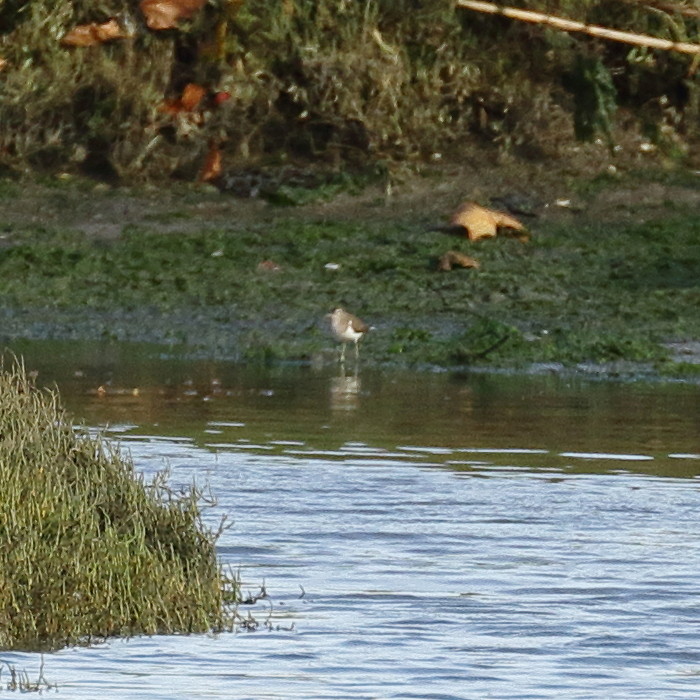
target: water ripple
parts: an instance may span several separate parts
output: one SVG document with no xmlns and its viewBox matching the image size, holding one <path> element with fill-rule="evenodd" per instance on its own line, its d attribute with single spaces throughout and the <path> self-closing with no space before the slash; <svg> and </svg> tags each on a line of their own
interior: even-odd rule
<svg viewBox="0 0 700 700">
<path fill-rule="evenodd" d="M 253 633 L 142 638 L 83 649 L 67 649 L 46 658 L 45 676 L 59 683 L 62 695 L 79 700 L 104 696 L 142 700 L 209 698 L 351 698 L 652 699 L 676 700 L 699 697 L 700 680 L 697 572 L 700 568 L 700 490 L 696 476 L 698 455 L 684 423 L 660 427 L 648 441 L 643 431 L 618 442 L 598 437 L 603 428 L 609 438 L 626 425 L 583 415 L 591 424 L 585 439 L 570 441 L 567 432 L 547 443 L 535 431 L 521 434 L 521 440 L 497 441 L 495 430 L 477 441 L 478 430 L 492 429 L 490 420 L 470 425 L 469 440 L 425 438 L 423 446 L 411 426 L 390 439 L 370 440 L 371 428 L 332 422 L 302 406 L 301 413 L 313 427 L 281 430 L 294 413 L 268 408 L 284 391 L 277 389 L 265 397 L 264 421 L 259 413 L 212 415 L 189 437 L 152 436 L 125 421 L 113 431 L 128 447 L 139 470 L 149 473 L 168 462 L 174 484 L 207 483 L 218 503 L 204 514 L 213 528 L 228 513 L 235 524 L 218 541 L 222 561 L 242 572 L 244 590 L 256 590 L 264 580 L 269 597 L 242 611 L 270 621 L 269 628 Z M 34 655 L 6 654 L 3 660 L 33 673 Z M 523 399 L 523 422 L 532 426 L 531 403 Z M 449 411 L 473 421 L 480 412 Z M 472 400 L 459 386 L 456 401 Z"/>
</svg>

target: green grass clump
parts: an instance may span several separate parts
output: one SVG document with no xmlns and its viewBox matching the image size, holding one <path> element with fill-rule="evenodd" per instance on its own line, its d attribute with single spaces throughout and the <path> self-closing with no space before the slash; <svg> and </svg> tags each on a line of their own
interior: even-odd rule
<svg viewBox="0 0 700 700">
<path fill-rule="evenodd" d="M 225 604 L 238 593 L 235 583 L 223 576 L 215 551 L 215 536 L 203 527 L 199 508 L 200 494 L 193 489 L 177 495 L 165 485 L 163 473 L 148 484 L 134 473 L 133 464 L 102 439 L 78 432 L 60 406 L 57 393 L 36 388 L 21 364 L 15 362 L 9 369 L 0 366 L 0 568 L 0 649 L 47 650 L 116 636 L 202 632 L 229 628 L 231 621 Z"/>
</svg>

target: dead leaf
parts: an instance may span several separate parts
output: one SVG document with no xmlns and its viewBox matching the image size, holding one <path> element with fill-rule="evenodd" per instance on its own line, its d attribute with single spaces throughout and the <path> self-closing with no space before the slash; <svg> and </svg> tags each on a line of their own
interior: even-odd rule
<svg viewBox="0 0 700 700">
<path fill-rule="evenodd" d="M 509 229 L 519 233 L 518 238 L 522 240 L 528 240 L 528 236 L 524 225 L 517 219 L 505 213 L 484 207 L 472 202 L 466 202 L 460 206 L 450 219 L 450 225 L 463 228 L 468 238 L 473 241 L 496 236 L 499 228 Z"/>
<path fill-rule="evenodd" d="M 206 94 L 207 90 L 203 86 L 193 83 L 188 83 L 183 89 L 181 97 L 173 99 L 165 100 L 160 107 L 160 111 L 173 115 L 177 115 L 183 112 L 191 112 L 196 109 Z"/>
<path fill-rule="evenodd" d="M 183 110 L 192 111 L 197 107 L 205 95 L 206 93 L 206 89 L 200 85 L 193 83 L 188 83 L 183 90 L 180 102 Z"/>
<path fill-rule="evenodd" d="M 199 177 L 199 182 L 210 182 L 220 177 L 222 172 L 222 153 L 219 147 L 216 143 L 212 142 L 211 144 Z"/>
<path fill-rule="evenodd" d="M 8 65 L 8 60 L 4 58 L 0 57 L 0 71 L 4 70 Z"/>
<path fill-rule="evenodd" d="M 471 268 L 476 269 L 480 268 L 480 264 L 476 259 L 454 250 L 450 250 L 441 256 L 438 263 L 438 270 L 443 271 L 449 271 L 455 266 L 459 266 L 465 268 Z"/>
<path fill-rule="evenodd" d="M 207 0 L 141 0 L 139 7 L 145 18 L 147 26 L 153 30 L 161 30 L 177 28 L 179 20 L 188 19 L 205 5 Z"/>
<path fill-rule="evenodd" d="M 282 267 L 277 263 L 271 260 L 267 259 L 258 263 L 257 270 L 261 272 L 278 272 L 282 270 Z"/>
<path fill-rule="evenodd" d="M 218 107 L 232 97 L 230 93 L 221 91 L 212 93 L 207 100 L 208 89 L 196 83 L 189 83 L 185 85 L 179 98 L 173 98 L 164 100 L 159 107 L 159 111 L 173 116 L 177 116 L 183 113 L 193 113 L 199 109 L 200 115 L 191 114 L 190 118 L 196 122 L 199 116 L 203 122 L 203 116 L 202 112 L 208 107 Z"/>
<path fill-rule="evenodd" d="M 85 47 L 97 45 L 112 40 L 125 38 L 129 36 L 121 27 L 115 18 L 100 24 L 94 23 L 78 25 L 66 34 L 61 40 L 61 44 L 66 46 Z"/>
</svg>

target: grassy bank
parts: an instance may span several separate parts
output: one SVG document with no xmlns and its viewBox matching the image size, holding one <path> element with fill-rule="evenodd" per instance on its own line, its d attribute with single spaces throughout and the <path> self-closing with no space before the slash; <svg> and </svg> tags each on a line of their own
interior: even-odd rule
<svg viewBox="0 0 700 700">
<path fill-rule="evenodd" d="M 214 537 L 203 525 L 200 518 L 200 495 L 193 490 L 177 495 L 167 487 L 162 474 L 149 484 L 135 475 L 132 463 L 100 438 L 81 434 L 62 410 L 56 394 L 35 387 L 20 365 L 0 370 L 0 474 L 3 485 L 0 501 L 0 528 L 3 545 L 0 556 L 0 649 L 47 650 L 119 636 L 145 634 L 202 632 L 227 628 L 232 624 L 225 603 L 235 602 L 236 586 L 222 574 L 214 550 Z"/>
<path fill-rule="evenodd" d="M 617 220 L 571 213 L 531 220 L 532 237 L 529 243 L 503 237 L 474 243 L 427 230 L 437 221 L 434 213 L 382 215 L 382 202 L 348 199 L 349 217 L 322 206 L 299 214 L 267 205 L 246 218 L 238 201 L 217 195 L 187 191 L 173 197 L 165 210 L 143 214 L 138 222 L 122 226 L 118 237 L 106 238 L 67 227 L 24 224 L 7 233 L 0 254 L 0 298 L 5 336 L 109 338 L 183 344 L 210 355 L 241 361 L 316 360 L 335 351 L 321 317 L 336 304 L 346 306 L 376 327 L 364 344 L 365 362 L 409 365 L 525 367 L 532 363 L 648 363 L 665 371 L 678 371 L 669 358 L 666 342 L 700 340 L 700 226 L 694 208 L 662 199 L 653 213 L 643 212 L 635 194 L 616 207 Z M 437 271 L 437 259 L 449 248 L 477 257 L 482 266 L 476 270 Z M 124 206 L 123 194 L 113 191 L 87 195 L 92 210 Z M 77 192 L 59 188 L 60 196 L 79 207 Z"/>
<path fill-rule="evenodd" d="M 282 164 L 297 159 L 331 167 L 352 166 L 384 172 L 441 155 L 460 157 L 477 144 L 491 143 L 501 151 L 539 160 L 569 154 L 576 139 L 599 135 L 633 152 L 644 137 L 673 159 L 693 158 L 689 145 L 698 139 L 699 79 L 689 56 L 571 34 L 457 8 L 451 0 L 398 1 L 219 0 L 187 4 L 200 8 L 164 31 L 151 28 L 138 3 L 125 0 L 34 0 L 0 5 L 0 170 L 8 174 L 77 171 L 112 180 L 196 178 L 213 143 L 222 151 L 225 170 L 243 169 L 262 163 Z M 528 9 L 674 41 L 698 42 L 697 20 L 693 10 L 680 3 L 632 3 L 619 0 L 529 0 Z M 65 44 L 65 37 L 77 26 L 111 21 L 118 30 L 113 40 L 86 47 Z M 181 101 L 189 84 L 201 92 L 202 99 Z"/>
</svg>

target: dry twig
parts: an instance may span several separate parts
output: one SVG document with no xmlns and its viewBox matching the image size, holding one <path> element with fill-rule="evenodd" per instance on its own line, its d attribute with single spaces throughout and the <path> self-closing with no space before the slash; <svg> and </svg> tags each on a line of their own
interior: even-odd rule
<svg viewBox="0 0 700 700">
<path fill-rule="evenodd" d="M 615 41 L 641 46 L 690 54 L 700 54 L 700 45 L 683 42 L 676 42 L 647 35 L 621 31 L 571 20 L 552 15 L 505 6 L 489 2 L 482 2 L 478 0 L 456 0 L 456 5 L 461 8 L 474 10 L 483 13 L 500 15 L 521 21 L 544 25 L 567 32 L 578 32 Z"/>
</svg>

